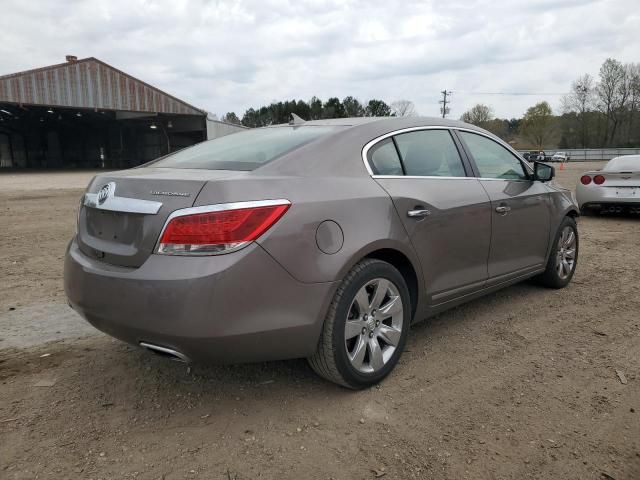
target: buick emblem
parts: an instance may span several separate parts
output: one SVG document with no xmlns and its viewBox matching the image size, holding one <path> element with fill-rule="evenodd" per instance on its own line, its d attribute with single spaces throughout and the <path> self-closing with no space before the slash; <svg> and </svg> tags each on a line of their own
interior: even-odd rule
<svg viewBox="0 0 640 480">
<path fill-rule="evenodd" d="M 97 200 L 99 205 L 101 205 L 106 201 L 109 196 L 113 195 L 113 191 L 115 190 L 115 182 L 111 182 L 101 187 L 97 194 Z"/>
</svg>

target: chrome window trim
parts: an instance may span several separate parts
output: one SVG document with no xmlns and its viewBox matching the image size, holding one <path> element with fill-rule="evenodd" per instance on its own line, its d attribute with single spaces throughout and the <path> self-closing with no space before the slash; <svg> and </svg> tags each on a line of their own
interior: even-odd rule
<svg viewBox="0 0 640 480">
<path fill-rule="evenodd" d="M 528 179 L 506 179 L 502 178 L 484 177 L 473 177 L 479 180 L 488 181 L 492 181 L 513 182 L 531 182 L 534 180 Z"/>
<path fill-rule="evenodd" d="M 510 145 L 498 138 L 480 131 L 468 128 L 454 126 L 436 125 L 426 126 L 409 127 L 386 133 L 375 138 L 366 143 L 362 151 L 362 159 L 366 170 L 372 178 L 408 178 L 419 179 L 423 178 L 438 179 L 465 179 L 488 180 L 511 181 L 530 181 L 532 180 L 512 179 L 502 179 L 486 177 L 477 177 L 473 176 L 455 177 L 427 176 L 408 176 L 386 175 L 374 174 L 368 162 L 368 153 L 376 144 L 390 137 L 401 134 L 415 131 L 430 130 L 452 130 L 469 132 L 483 136 L 495 142 L 504 147 L 517 158 L 524 163 L 525 169 L 530 169 L 529 165 Z M 532 172 L 526 172 L 531 174 Z"/>
<path fill-rule="evenodd" d="M 234 202 L 206 205 L 175 210 L 166 219 L 156 242 L 153 252 L 155 254 L 179 256 L 181 255 L 192 256 L 209 256 L 220 255 L 234 252 L 243 248 L 251 242 L 240 242 L 234 247 L 221 252 L 183 253 L 159 253 L 160 241 L 168 224 L 175 218 L 189 215 L 247 208 L 251 208 L 286 205 L 291 205 L 290 201 L 286 199 L 274 199 L 270 200 L 261 200 Z"/>
<path fill-rule="evenodd" d="M 408 176 L 400 175 L 381 175 L 375 174 L 370 177 L 375 179 L 379 178 L 380 179 L 432 179 L 455 180 L 478 180 L 478 177 L 472 177 L 466 176 L 462 177 L 442 176 L 422 176 L 406 175 Z"/>
</svg>

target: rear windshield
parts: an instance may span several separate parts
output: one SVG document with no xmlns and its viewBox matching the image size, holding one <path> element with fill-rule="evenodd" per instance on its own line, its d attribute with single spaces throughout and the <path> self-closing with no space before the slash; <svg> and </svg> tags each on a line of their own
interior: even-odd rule
<svg viewBox="0 0 640 480">
<path fill-rule="evenodd" d="M 299 126 L 295 127 L 280 127 L 253 129 L 232 134 L 198 144 L 162 158 L 152 163 L 153 167 L 251 171 L 287 153 L 336 130 L 336 126 Z"/>
<path fill-rule="evenodd" d="M 635 172 L 640 171 L 640 156 L 636 155 L 630 155 L 628 156 L 618 157 L 611 160 L 607 163 L 603 169 L 605 171 L 631 171 Z"/>
</svg>

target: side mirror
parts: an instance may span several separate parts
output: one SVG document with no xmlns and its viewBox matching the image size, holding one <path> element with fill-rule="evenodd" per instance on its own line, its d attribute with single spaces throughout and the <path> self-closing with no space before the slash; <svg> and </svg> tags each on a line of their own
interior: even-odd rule
<svg viewBox="0 0 640 480">
<path fill-rule="evenodd" d="M 535 161 L 534 164 L 534 180 L 543 182 L 547 182 L 551 180 L 555 177 L 555 171 L 554 167 L 544 163 Z"/>
</svg>

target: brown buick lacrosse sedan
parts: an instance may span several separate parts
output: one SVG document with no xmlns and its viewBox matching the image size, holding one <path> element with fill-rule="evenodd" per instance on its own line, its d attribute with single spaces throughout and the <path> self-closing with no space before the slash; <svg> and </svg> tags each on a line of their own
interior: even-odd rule
<svg viewBox="0 0 640 480">
<path fill-rule="evenodd" d="M 568 285 L 575 271 L 578 254 L 577 209 L 570 192 L 551 183 L 555 170 L 542 163 L 527 164 L 511 147 L 484 130 L 461 122 L 424 118 L 361 118 L 308 121 L 251 130 L 207 141 L 131 170 L 97 175 L 82 198 L 76 236 L 69 245 L 65 263 L 65 289 L 71 305 L 95 327 L 119 339 L 182 361 L 242 362 L 306 357 L 317 374 L 347 387 L 360 388 L 377 383 L 393 369 L 402 353 L 412 322 L 525 279 L 534 278 L 542 285 L 558 288 Z"/>
</svg>

